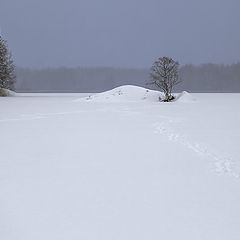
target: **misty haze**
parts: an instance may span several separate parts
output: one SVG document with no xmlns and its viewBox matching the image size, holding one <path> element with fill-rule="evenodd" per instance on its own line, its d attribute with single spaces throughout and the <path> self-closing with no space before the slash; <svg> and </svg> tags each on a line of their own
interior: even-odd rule
<svg viewBox="0 0 240 240">
<path fill-rule="evenodd" d="M 177 240 L 240 240 L 240 165 L 239 152 L 240 132 L 240 59 L 239 0 L 40 0 L 0 0 L 0 170 L 0 240 Z"/>
</svg>

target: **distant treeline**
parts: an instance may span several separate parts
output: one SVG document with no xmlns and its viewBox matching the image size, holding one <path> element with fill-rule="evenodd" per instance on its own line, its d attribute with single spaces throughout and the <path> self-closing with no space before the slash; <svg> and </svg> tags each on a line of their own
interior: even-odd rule
<svg viewBox="0 0 240 240">
<path fill-rule="evenodd" d="M 146 85 L 149 79 L 149 69 L 127 69 L 105 68 L 60 68 L 36 70 L 29 69 L 17 68 L 17 80 L 15 88 L 17 92 L 95 92 L 99 92 L 111 89 L 117 86 L 131 84 L 151 88 L 151 86 Z M 180 68 L 180 74 L 182 81 L 177 87 L 175 91 L 180 91 L 184 90 L 192 92 L 240 92 L 240 63 L 229 65 L 205 64 L 197 66 L 193 65 L 185 65 Z"/>
</svg>

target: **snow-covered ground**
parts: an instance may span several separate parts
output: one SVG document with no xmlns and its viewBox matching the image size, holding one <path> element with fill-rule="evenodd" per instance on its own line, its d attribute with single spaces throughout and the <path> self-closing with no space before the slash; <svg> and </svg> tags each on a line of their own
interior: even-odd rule
<svg viewBox="0 0 240 240">
<path fill-rule="evenodd" d="M 7 240 L 173 240 L 240 240 L 240 152 L 239 148 L 240 138 L 240 94 L 194 94 L 182 93 L 177 102 L 167 103 L 158 102 L 159 93 L 135 87 L 122 87 L 112 91 L 81 99 L 76 95 L 61 96 L 21 97 L 0 98 L 0 147 L 0 240 Z"/>
</svg>

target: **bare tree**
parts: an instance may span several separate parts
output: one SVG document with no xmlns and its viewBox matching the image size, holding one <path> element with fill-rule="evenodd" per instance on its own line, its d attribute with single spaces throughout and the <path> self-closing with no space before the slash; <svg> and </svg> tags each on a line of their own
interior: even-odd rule
<svg viewBox="0 0 240 240">
<path fill-rule="evenodd" d="M 151 69 L 150 75 L 151 79 L 150 83 L 158 88 L 164 93 L 164 99 L 160 99 L 166 102 L 173 101 L 174 97 L 172 94 L 173 87 L 179 83 L 180 83 L 180 80 L 178 72 L 179 70 L 179 63 L 171 58 L 167 57 L 162 57 L 155 61 Z"/>
<path fill-rule="evenodd" d="M 16 77 L 15 74 L 15 67 L 12 59 L 11 54 L 8 49 L 6 41 L 0 36 L 0 89 L 8 89 L 13 90 Z"/>
</svg>

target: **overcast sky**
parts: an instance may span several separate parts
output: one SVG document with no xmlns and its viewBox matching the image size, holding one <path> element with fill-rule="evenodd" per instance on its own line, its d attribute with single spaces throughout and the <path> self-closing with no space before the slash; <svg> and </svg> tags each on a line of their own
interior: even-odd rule
<svg viewBox="0 0 240 240">
<path fill-rule="evenodd" d="M 231 63 L 240 61 L 240 0 L 0 0 L 0 25 L 4 38 L 8 40 L 9 47 L 12 51 L 17 66 L 31 67 L 84 66 L 102 66 L 148 68 L 157 57 L 165 55 L 178 59 L 181 64 L 190 63 L 196 64 L 209 62 L 218 63 Z"/>
</svg>

